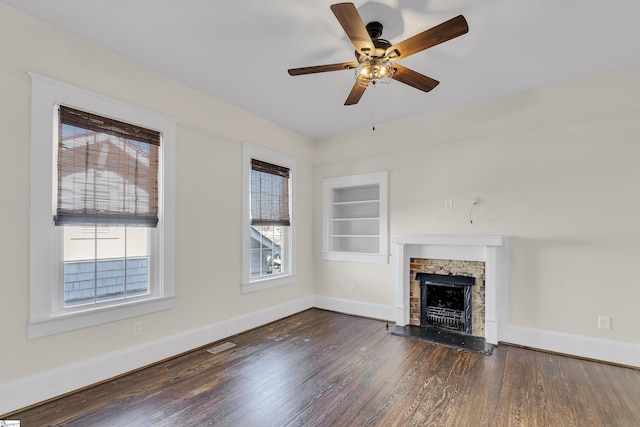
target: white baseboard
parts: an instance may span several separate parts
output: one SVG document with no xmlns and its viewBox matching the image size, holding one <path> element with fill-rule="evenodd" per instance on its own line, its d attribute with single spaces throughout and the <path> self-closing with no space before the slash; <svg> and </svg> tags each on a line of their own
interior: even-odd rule
<svg viewBox="0 0 640 427">
<path fill-rule="evenodd" d="M 358 316 L 384 320 L 388 320 L 395 323 L 396 322 L 390 319 L 395 319 L 395 315 L 396 309 L 392 306 L 368 303 L 357 301 L 316 295 L 313 297 L 314 307 L 327 310 Z"/>
<path fill-rule="evenodd" d="M 313 297 L 310 296 L 233 318 L 173 336 L 110 353 L 5 383 L 0 384 L 0 414 L 6 414 L 20 409 L 108 379 L 210 343 L 271 322 L 313 307 Z"/>
<path fill-rule="evenodd" d="M 511 325 L 500 327 L 499 340 L 503 342 L 585 358 L 640 368 L 640 345 L 563 333 Z"/>
</svg>

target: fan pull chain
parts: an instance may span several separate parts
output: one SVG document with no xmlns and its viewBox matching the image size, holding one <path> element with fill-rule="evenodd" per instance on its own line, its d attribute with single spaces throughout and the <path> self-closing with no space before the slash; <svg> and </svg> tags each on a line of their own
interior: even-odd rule
<svg viewBox="0 0 640 427">
<path fill-rule="evenodd" d="M 376 90 L 376 81 L 372 82 L 373 88 L 373 94 L 372 103 L 370 111 L 370 113 L 372 124 L 372 131 L 375 131 L 375 112 Z"/>
</svg>

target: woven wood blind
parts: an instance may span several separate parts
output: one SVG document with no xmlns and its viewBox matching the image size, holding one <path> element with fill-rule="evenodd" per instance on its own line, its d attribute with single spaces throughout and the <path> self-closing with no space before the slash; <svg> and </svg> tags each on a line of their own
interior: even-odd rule
<svg viewBox="0 0 640 427">
<path fill-rule="evenodd" d="M 161 134 L 156 131 L 67 107 L 59 106 L 58 175 L 58 197 L 57 210 L 54 220 L 56 225 L 72 224 L 131 225 L 156 226 L 158 221 L 158 171 Z"/>
<path fill-rule="evenodd" d="M 289 169 L 285 167 L 280 166 L 258 160 L 251 159 L 251 180 L 250 185 L 251 207 L 251 225 L 275 225 L 290 226 L 289 201 Z"/>
</svg>

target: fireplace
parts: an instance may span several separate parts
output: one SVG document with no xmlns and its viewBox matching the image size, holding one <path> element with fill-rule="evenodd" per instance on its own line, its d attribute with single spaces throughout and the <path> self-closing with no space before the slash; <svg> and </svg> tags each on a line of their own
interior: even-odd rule
<svg viewBox="0 0 640 427">
<path fill-rule="evenodd" d="M 423 273 L 417 273 L 416 278 L 420 283 L 420 326 L 434 326 L 461 332 L 471 336 L 473 330 L 472 319 L 472 287 L 475 283 L 475 279 L 471 277 L 451 275 L 443 275 Z"/>
<path fill-rule="evenodd" d="M 410 315 L 409 324 L 419 326 L 426 326 L 435 324 L 422 318 L 424 314 L 428 312 L 427 305 L 431 306 L 432 314 L 438 314 L 446 319 L 446 313 L 455 314 L 447 311 L 455 301 L 459 301 L 457 311 L 466 310 L 469 320 L 463 318 L 465 325 L 470 325 L 466 330 L 454 322 L 450 321 L 440 325 L 444 328 L 457 330 L 466 334 L 485 338 L 485 306 L 486 294 L 485 277 L 486 263 L 482 261 L 473 261 L 453 259 L 428 259 L 411 257 L 410 262 Z M 445 292 L 452 301 L 435 304 L 421 304 L 427 303 L 428 296 L 433 297 Z M 431 282 L 425 289 L 425 282 Z M 466 307 L 464 297 L 466 291 Z M 435 307 L 439 305 L 442 310 Z"/>
<path fill-rule="evenodd" d="M 473 336 L 484 336 L 487 343 L 497 344 L 499 339 L 499 327 L 507 320 L 506 293 L 507 289 L 508 241 L 507 236 L 455 236 L 433 235 L 397 235 L 392 238 L 394 246 L 395 273 L 394 286 L 396 313 L 396 325 L 403 327 L 410 324 L 411 301 L 410 294 L 411 270 L 410 266 L 412 258 L 451 260 L 482 261 L 485 265 L 484 297 L 483 319 L 478 321 L 473 327 L 478 328 L 480 323 L 484 329 L 482 334 L 473 332 Z M 479 286 L 474 285 L 475 293 L 479 290 Z"/>
</svg>

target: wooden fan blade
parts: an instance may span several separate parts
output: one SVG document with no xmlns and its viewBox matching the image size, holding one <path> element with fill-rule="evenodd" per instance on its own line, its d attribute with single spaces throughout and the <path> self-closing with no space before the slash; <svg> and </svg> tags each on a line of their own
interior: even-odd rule
<svg viewBox="0 0 640 427">
<path fill-rule="evenodd" d="M 290 76 L 300 76 L 304 74 L 327 73 L 325 72 L 329 71 L 352 70 L 358 66 L 355 62 L 342 62 L 338 64 L 316 65 L 312 67 L 293 68 L 289 68 L 287 71 Z"/>
<path fill-rule="evenodd" d="M 288 71 L 289 75 L 293 76 L 335 71 L 352 69 L 356 68 L 358 64 L 354 62 L 347 62 L 343 63 L 331 64 L 326 65 L 314 66 L 298 68 L 289 69 Z"/>
<path fill-rule="evenodd" d="M 396 59 L 396 57 L 403 58 L 439 44 L 464 34 L 468 32 L 468 27 L 466 19 L 461 15 L 458 16 L 429 29 L 388 48 L 386 54 L 391 58 Z"/>
<path fill-rule="evenodd" d="M 366 55 L 372 53 L 374 45 L 364 24 L 353 3 L 340 3 L 329 6 L 357 51 Z"/>
<path fill-rule="evenodd" d="M 365 91 L 367 87 L 362 86 L 356 81 L 344 104 L 345 106 L 349 105 L 353 105 L 358 103 Z"/>
<path fill-rule="evenodd" d="M 423 91 L 428 92 L 437 86 L 439 82 L 429 77 L 398 64 L 394 64 L 395 72 L 392 77 L 393 79 Z"/>
</svg>

